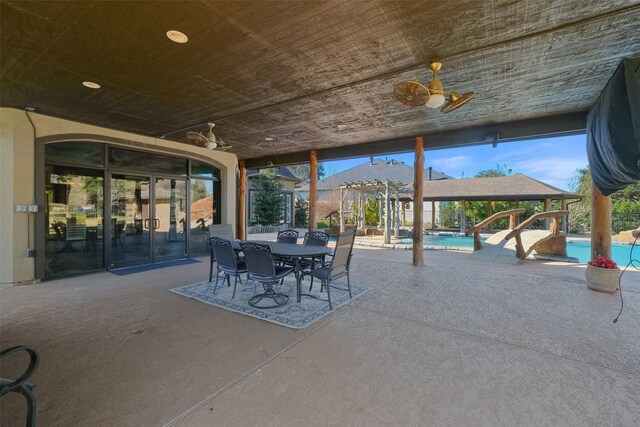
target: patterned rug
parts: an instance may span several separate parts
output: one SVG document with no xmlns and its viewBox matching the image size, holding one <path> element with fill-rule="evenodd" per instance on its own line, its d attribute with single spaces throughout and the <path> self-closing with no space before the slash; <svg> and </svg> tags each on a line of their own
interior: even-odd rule
<svg viewBox="0 0 640 427">
<path fill-rule="evenodd" d="M 233 277 L 231 281 L 231 287 L 226 286 L 226 283 L 220 280 L 215 295 L 213 295 L 214 283 L 206 281 L 172 289 L 170 291 L 214 306 L 288 327 L 298 329 L 308 326 L 331 312 L 326 297 L 326 292 L 319 293 L 320 285 L 319 281 L 314 282 L 314 287 L 311 293 L 323 299 L 317 299 L 303 296 L 301 304 L 296 302 L 296 285 L 295 278 L 287 278 L 281 286 L 275 289 L 289 295 L 289 301 L 283 306 L 272 309 L 261 309 L 248 306 L 248 301 L 254 294 L 263 292 L 262 286 L 251 281 L 247 284 L 243 276 L 243 284 L 238 283 L 235 299 L 231 299 L 233 291 Z M 349 299 L 346 282 L 336 281 L 331 284 L 339 288 L 331 288 L 333 311 L 367 293 L 371 288 L 351 284 L 353 298 Z M 303 281 L 302 286 L 303 293 L 307 293 L 310 282 L 308 279 Z"/>
</svg>

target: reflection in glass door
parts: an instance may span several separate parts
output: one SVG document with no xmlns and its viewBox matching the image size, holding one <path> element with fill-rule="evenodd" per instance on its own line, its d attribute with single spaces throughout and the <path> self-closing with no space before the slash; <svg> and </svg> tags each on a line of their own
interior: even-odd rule
<svg viewBox="0 0 640 427">
<path fill-rule="evenodd" d="M 114 174 L 111 178 L 111 207 L 110 228 L 111 248 L 111 267 L 120 267 L 130 265 L 143 264 L 151 262 L 150 243 L 150 231 L 151 227 L 150 212 L 150 178 Z"/>
<path fill-rule="evenodd" d="M 155 178 L 154 196 L 155 200 L 152 219 L 153 237 L 153 254 L 154 262 L 170 259 L 183 258 L 187 257 L 187 241 L 186 236 L 188 228 L 186 212 L 187 196 L 186 180 L 169 178 Z"/>
</svg>

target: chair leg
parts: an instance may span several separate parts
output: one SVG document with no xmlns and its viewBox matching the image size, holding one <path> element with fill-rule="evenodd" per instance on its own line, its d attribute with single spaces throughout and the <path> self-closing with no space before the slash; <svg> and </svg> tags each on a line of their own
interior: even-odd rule
<svg viewBox="0 0 640 427">
<path fill-rule="evenodd" d="M 212 280 L 213 274 L 213 269 L 214 259 L 212 258 L 210 262 L 210 267 L 209 278 L 209 282 L 213 281 Z"/>
<path fill-rule="evenodd" d="M 225 275 L 227 282 L 229 288 L 231 285 L 230 280 L 230 276 L 229 274 L 225 274 Z"/>
<path fill-rule="evenodd" d="M 215 293 L 217 289 L 219 279 L 220 275 L 219 277 L 219 273 L 216 269 L 216 279 L 214 289 L 213 295 L 215 295 Z"/>
<path fill-rule="evenodd" d="M 352 292 L 351 290 L 349 273 L 347 270 L 347 281 L 349 294 L 350 300 L 352 297 Z"/>
<path fill-rule="evenodd" d="M 27 384 L 23 384 L 14 391 L 17 391 L 24 396 L 27 402 L 27 414 L 26 427 L 35 427 L 36 409 L 36 405 L 35 398 L 31 390 Z"/>
<path fill-rule="evenodd" d="M 238 278 L 238 274 L 236 274 L 234 280 L 234 285 L 232 299 L 236 298 L 235 297 L 236 289 Z"/>
<path fill-rule="evenodd" d="M 309 289 L 309 292 L 311 292 L 313 287 L 314 276 L 311 276 L 311 281 Z"/>
<path fill-rule="evenodd" d="M 332 305 L 330 291 L 330 285 L 331 281 L 329 278 L 326 283 L 326 287 L 328 300 L 329 304 L 330 310 L 332 310 Z"/>
</svg>

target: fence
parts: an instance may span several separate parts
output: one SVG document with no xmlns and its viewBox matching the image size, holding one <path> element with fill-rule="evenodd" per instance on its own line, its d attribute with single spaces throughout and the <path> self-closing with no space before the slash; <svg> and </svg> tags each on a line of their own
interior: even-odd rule
<svg viewBox="0 0 640 427">
<path fill-rule="evenodd" d="M 278 225 L 255 225 L 247 227 L 247 234 L 251 234 L 270 233 L 282 231 L 291 228 L 291 225 L 287 224 L 282 224 Z"/>
<path fill-rule="evenodd" d="M 612 228 L 613 234 L 617 234 L 623 231 L 636 229 L 640 227 L 640 212 L 636 212 L 620 213 L 613 212 L 612 217 Z"/>
</svg>

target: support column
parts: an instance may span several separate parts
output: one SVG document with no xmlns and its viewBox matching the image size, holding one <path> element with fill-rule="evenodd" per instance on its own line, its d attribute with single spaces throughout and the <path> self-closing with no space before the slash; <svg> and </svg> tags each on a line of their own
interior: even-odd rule
<svg viewBox="0 0 640 427">
<path fill-rule="evenodd" d="M 247 179 L 246 174 L 246 168 L 244 160 L 239 160 L 239 177 L 237 211 L 236 225 L 236 237 L 241 240 L 246 240 L 246 183 Z"/>
<path fill-rule="evenodd" d="M 460 212 L 460 233 L 465 233 L 466 231 L 466 204 L 465 200 L 461 200 L 460 203 L 461 203 Z"/>
<path fill-rule="evenodd" d="M 400 203 L 398 190 L 396 188 L 395 195 L 395 234 L 396 238 L 399 238 L 400 230 Z"/>
<path fill-rule="evenodd" d="M 378 202 L 379 200 L 379 224 L 378 228 L 382 228 L 383 227 L 384 215 L 384 211 L 383 202 L 384 196 L 381 192 L 379 195 Z"/>
<path fill-rule="evenodd" d="M 543 208 L 544 212 L 546 212 L 550 211 L 551 203 L 551 199 L 544 199 L 543 204 Z M 551 222 L 551 218 L 546 218 L 545 221 L 545 229 L 549 229 L 550 227 Z"/>
<path fill-rule="evenodd" d="M 492 205 L 492 201 L 491 200 L 487 200 L 487 218 L 493 215 Z M 488 229 L 491 230 L 492 228 L 491 224 L 488 224 Z"/>
<path fill-rule="evenodd" d="M 509 223 L 509 228 L 512 229 L 516 227 L 519 223 L 519 215 L 514 215 L 516 216 L 510 216 Z M 517 199 L 515 201 L 515 207 L 516 209 L 520 207 L 520 201 L 521 200 Z"/>
<path fill-rule="evenodd" d="M 310 171 L 309 194 L 309 206 L 308 210 L 309 220 L 308 228 L 310 232 L 316 231 L 317 223 L 317 219 L 316 217 L 317 213 L 316 209 L 317 199 L 317 153 L 315 150 L 311 150 L 310 155 Z"/>
<path fill-rule="evenodd" d="M 390 197 L 389 181 L 387 180 L 385 183 L 385 224 L 384 243 L 390 243 L 391 226 Z"/>
<path fill-rule="evenodd" d="M 612 208 L 610 196 L 604 196 L 592 181 L 592 200 L 591 223 L 591 260 L 600 255 L 611 259 L 611 245 L 612 223 Z"/>
<path fill-rule="evenodd" d="M 433 231 L 436 227 L 436 216 L 435 201 L 432 201 L 431 204 L 431 228 Z"/>
<path fill-rule="evenodd" d="M 402 224 L 401 224 L 404 228 L 406 225 L 406 202 L 402 202 L 401 204 L 402 212 Z"/>
<path fill-rule="evenodd" d="M 346 227 L 344 215 L 344 208 L 345 190 L 347 189 L 341 188 L 340 191 L 340 204 L 339 208 L 340 226 L 340 232 L 342 232 L 346 231 Z"/>
<path fill-rule="evenodd" d="M 361 190 L 359 193 L 359 215 L 358 228 L 364 230 L 365 226 L 365 205 L 364 207 L 365 200 L 364 195 Z"/>
<path fill-rule="evenodd" d="M 413 199 L 414 203 L 413 218 L 413 266 L 424 266 L 423 235 L 423 184 L 424 162 L 424 145 L 423 138 L 420 136 L 415 138 L 414 182 L 414 189 Z"/>
<path fill-rule="evenodd" d="M 564 215 L 562 218 L 562 224 L 561 231 L 565 233 L 566 235 L 568 232 L 568 215 Z M 561 204 L 561 209 L 563 210 L 567 210 L 567 201 L 566 199 L 562 199 Z"/>
</svg>

